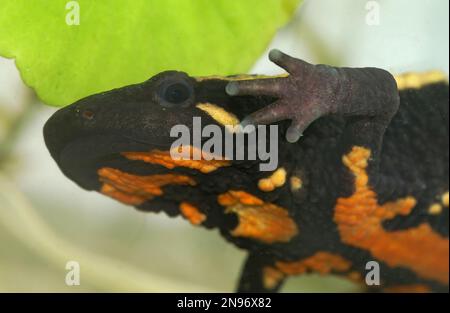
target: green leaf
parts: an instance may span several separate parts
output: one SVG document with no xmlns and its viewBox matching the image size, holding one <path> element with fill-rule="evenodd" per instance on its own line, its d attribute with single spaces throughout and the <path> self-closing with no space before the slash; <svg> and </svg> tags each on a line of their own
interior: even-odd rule
<svg viewBox="0 0 450 313">
<path fill-rule="evenodd" d="M 0 55 L 16 59 L 16 63 L 26 84 L 34 88 L 41 100 L 50 105 L 64 106 L 90 94 L 134 83 L 142 82 L 160 71 L 171 69 L 186 71 L 192 75 L 230 74 L 246 72 L 264 50 L 277 29 L 287 22 L 300 0 L 94 0 L 0 0 Z M 79 4 L 79 25 L 67 25 L 66 20 L 74 21 L 73 3 Z"/>
</svg>

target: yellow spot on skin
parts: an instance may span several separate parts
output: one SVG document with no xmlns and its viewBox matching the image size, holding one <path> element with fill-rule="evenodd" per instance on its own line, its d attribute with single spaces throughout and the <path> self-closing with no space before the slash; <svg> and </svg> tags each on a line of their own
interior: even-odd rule
<svg viewBox="0 0 450 313">
<path fill-rule="evenodd" d="M 199 151 L 199 149 L 191 146 L 187 146 L 188 154 L 184 159 L 176 159 L 172 158 L 170 151 L 161 151 L 156 149 L 149 152 L 125 152 L 121 154 L 128 159 L 133 160 L 140 160 L 148 163 L 161 165 L 169 169 L 172 169 L 176 167 L 184 167 L 198 170 L 203 173 L 209 173 L 218 169 L 218 168 L 231 165 L 229 160 L 220 159 L 220 157 L 216 157 L 213 159 L 209 156 L 207 161 L 205 157 L 207 153 L 203 151 Z M 202 156 L 201 160 L 193 160 L 192 156 L 195 152 Z"/>
<path fill-rule="evenodd" d="M 286 171 L 284 168 L 280 168 L 278 169 L 272 173 L 272 175 L 267 178 L 260 179 L 258 182 L 258 188 L 264 192 L 268 192 L 272 191 L 276 188 L 280 187 L 284 185 L 286 180 Z"/>
<path fill-rule="evenodd" d="M 438 215 L 442 212 L 442 208 L 443 209 L 441 205 L 437 203 L 433 204 L 428 208 L 428 213 L 432 215 Z"/>
<path fill-rule="evenodd" d="M 385 288 L 382 292 L 391 293 L 427 293 L 431 291 L 429 287 L 425 285 L 419 284 L 414 284 L 412 285 L 398 285 L 390 287 Z"/>
<path fill-rule="evenodd" d="M 283 73 L 283 74 L 271 76 L 265 75 L 249 75 L 247 74 L 237 75 L 230 77 L 216 75 L 208 76 L 195 77 L 195 80 L 199 82 L 207 80 L 219 80 L 232 81 L 253 80 L 257 79 L 276 78 L 284 78 L 289 76 L 289 74 L 285 73 Z"/>
<path fill-rule="evenodd" d="M 449 193 L 447 190 L 447 192 L 443 194 L 441 199 L 442 203 L 445 207 L 449 207 Z"/>
<path fill-rule="evenodd" d="M 428 223 L 423 223 L 418 226 L 403 230 L 388 232 L 382 226 L 383 221 L 390 219 L 398 215 L 408 215 L 416 205 L 416 199 L 409 197 L 379 205 L 376 194 L 368 185 L 367 163 L 371 153 L 368 149 L 361 147 L 353 147 L 350 153 L 343 157 L 343 162 L 353 174 L 355 179 L 355 192 L 348 198 L 338 198 L 335 208 L 334 220 L 337 224 L 341 239 L 344 243 L 367 250 L 376 258 L 384 262 L 391 267 L 405 267 L 412 270 L 421 277 L 435 280 L 447 285 L 449 277 L 449 240 L 434 231 Z"/>
<path fill-rule="evenodd" d="M 98 170 L 99 179 L 103 184 L 100 191 L 104 194 L 126 204 L 133 205 L 138 205 L 157 196 L 163 195 L 162 187 L 172 184 L 179 185 L 188 185 L 193 186 L 196 184 L 193 179 L 185 175 L 169 174 L 162 174 L 143 176 L 134 175 L 112 168 L 105 167 Z"/>
<path fill-rule="evenodd" d="M 292 191 L 296 191 L 302 188 L 303 184 L 303 182 L 300 177 L 296 176 L 291 176 L 290 179 L 290 186 Z"/>
<path fill-rule="evenodd" d="M 398 90 L 407 89 L 417 89 L 429 84 L 444 82 L 448 82 L 446 76 L 443 72 L 439 71 L 427 71 L 429 72 L 417 73 L 407 73 L 394 76 L 397 83 Z"/>
<path fill-rule="evenodd" d="M 226 208 L 226 213 L 236 213 L 239 219 L 239 225 L 230 233 L 234 236 L 252 238 L 270 244 L 276 242 L 287 242 L 298 233 L 297 226 L 288 214 L 287 210 L 272 203 L 267 203 L 256 197 L 244 191 L 236 191 L 232 190 L 218 196 L 218 203 Z"/>
<path fill-rule="evenodd" d="M 205 112 L 209 115 L 216 121 L 222 125 L 227 126 L 229 131 L 233 131 L 233 127 L 237 126 L 240 122 L 238 118 L 232 113 L 227 111 L 221 107 L 218 106 L 210 103 L 203 103 L 195 105 L 197 108 L 204 111 Z"/>
<path fill-rule="evenodd" d="M 180 205 L 180 210 L 183 216 L 190 221 L 190 223 L 194 225 L 198 225 L 205 221 L 206 220 L 206 216 L 202 213 L 200 211 L 197 207 L 191 204 L 186 202 L 182 202 Z"/>
<path fill-rule="evenodd" d="M 263 284 L 266 289 L 274 289 L 281 281 L 285 276 L 282 272 L 277 269 L 273 267 L 268 266 L 263 268 Z"/>
</svg>

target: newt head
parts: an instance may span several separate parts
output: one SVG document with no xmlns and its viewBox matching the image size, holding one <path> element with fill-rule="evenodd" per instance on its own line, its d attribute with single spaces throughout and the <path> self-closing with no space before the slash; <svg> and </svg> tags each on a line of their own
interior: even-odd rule
<svg viewBox="0 0 450 313">
<path fill-rule="evenodd" d="M 170 154 L 172 144 L 180 135 L 171 135 L 171 130 L 177 125 L 184 125 L 191 132 L 197 122 L 193 119 L 200 117 L 202 126 L 215 125 L 225 134 L 228 125 L 237 125 L 244 116 L 272 101 L 270 97 L 256 96 L 231 97 L 225 91 L 226 85 L 235 78 L 208 77 L 194 78 L 182 72 L 165 71 L 140 84 L 132 85 L 89 96 L 55 112 L 45 125 L 44 130 L 45 143 L 51 154 L 64 174 L 84 189 L 100 191 L 121 201 L 135 206 L 162 194 L 166 185 L 177 185 L 192 186 L 198 183 L 191 176 L 199 174 L 209 174 L 222 167 L 228 166 L 231 162 L 217 154 L 213 160 L 204 160 L 205 152 L 197 150 L 191 146 L 191 154 L 200 152 L 201 160 L 173 160 Z M 126 188 L 129 196 L 124 196 Z M 202 141 L 208 139 L 203 136 Z M 139 186 L 129 187 L 134 184 Z"/>
</svg>

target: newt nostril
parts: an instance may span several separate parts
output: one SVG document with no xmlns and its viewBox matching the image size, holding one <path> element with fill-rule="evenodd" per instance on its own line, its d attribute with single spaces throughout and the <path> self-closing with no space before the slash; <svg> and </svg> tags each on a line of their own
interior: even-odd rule
<svg viewBox="0 0 450 313">
<path fill-rule="evenodd" d="M 81 115 L 82 115 L 82 117 L 89 120 L 93 119 L 94 115 L 95 115 L 93 111 L 89 110 L 84 110 Z"/>
</svg>

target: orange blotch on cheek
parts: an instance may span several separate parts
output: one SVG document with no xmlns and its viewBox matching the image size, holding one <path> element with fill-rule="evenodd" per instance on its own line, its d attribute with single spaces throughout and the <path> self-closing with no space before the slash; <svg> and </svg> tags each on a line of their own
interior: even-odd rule
<svg viewBox="0 0 450 313">
<path fill-rule="evenodd" d="M 235 213 L 239 219 L 239 225 L 230 233 L 234 236 L 252 238 L 266 243 L 283 242 L 287 242 L 298 233 L 297 226 L 288 213 L 287 210 L 272 203 L 267 203 L 256 197 L 244 191 L 234 191 L 232 190 L 218 196 L 218 203 L 226 208 L 226 213 Z"/>
<path fill-rule="evenodd" d="M 125 152 L 121 154 L 128 159 L 133 160 L 139 160 L 148 163 L 161 165 L 169 169 L 172 169 L 176 167 L 183 167 L 197 170 L 205 174 L 217 170 L 218 168 L 230 165 L 230 161 L 226 160 L 219 156 L 214 156 L 189 145 L 184 152 L 182 158 L 173 158 L 170 151 L 161 151 L 156 149 L 149 152 Z M 200 160 L 194 160 L 194 154 L 200 156 Z M 176 150 L 181 152 L 181 148 Z"/>
<path fill-rule="evenodd" d="M 183 216 L 190 221 L 190 223 L 194 225 L 198 225 L 202 223 L 202 222 L 206 220 L 206 215 L 200 212 L 200 210 L 195 206 L 191 204 L 186 202 L 182 202 L 180 205 L 180 210 Z"/>
<path fill-rule="evenodd" d="M 99 179 L 103 184 L 100 190 L 103 194 L 107 195 L 123 203 L 131 205 L 138 205 L 157 196 L 163 195 L 162 187 L 169 185 L 188 185 L 193 186 L 196 184 L 193 179 L 185 175 L 167 174 L 163 174 L 142 176 L 130 174 L 117 169 L 105 167 L 98 170 Z"/>
<path fill-rule="evenodd" d="M 388 232 L 382 227 L 382 222 L 398 215 L 409 215 L 416 204 L 416 200 L 412 196 L 379 205 L 376 193 L 369 188 L 367 169 L 370 150 L 362 147 L 353 147 L 352 151 L 347 155 L 343 157 L 343 164 L 353 173 L 355 180 L 355 191 L 350 197 L 338 199 L 335 208 L 334 220 L 337 224 L 341 239 L 344 243 L 367 250 L 375 257 L 392 267 L 401 266 L 411 269 L 423 278 L 432 279 L 447 284 L 449 275 L 449 240 L 432 230 L 429 224 L 425 223 L 415 227 L 404 230 Z"/>
<path fill-rule="evenodd" d="M 133 205 L 139 205 L 151 197 L 146 197 L 142 195 L 134 194 L 119 190 L 114 186 L 107 183 L 104 183 L 101 188 L 100 192 L 116 200 L 126 204 Z"/>
</svg>

